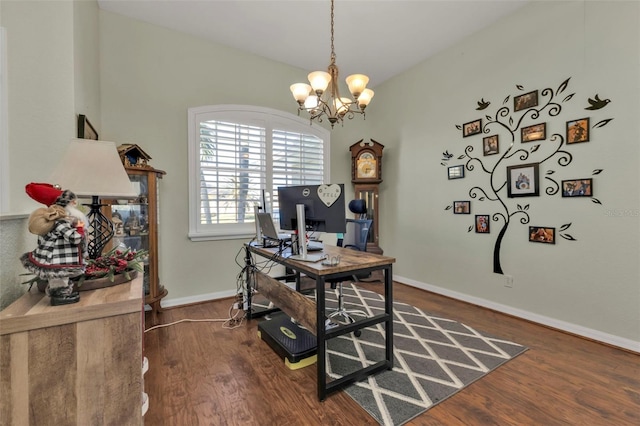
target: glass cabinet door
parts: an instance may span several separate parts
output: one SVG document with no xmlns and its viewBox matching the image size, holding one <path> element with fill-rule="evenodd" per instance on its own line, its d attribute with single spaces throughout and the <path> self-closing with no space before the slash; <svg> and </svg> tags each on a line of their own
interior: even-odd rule
<svg viewBox="0 0 640 426">
<path fill-rule="evenodd" d="M 115 246 L 120 246 L 130 248 L 134 250 L 143 250 L 150 251 L 150 243 L 149 239 L 150 231 L 149 215 L 148 174 L 130 174 L 129 177 L 136 191 L 139 195 L 136 199 L 130 200 L 120 200 L 116 203 L 111 205 L 112 220 L 114 224 L 115 235 L 113 236 Z M 149 256 L 147 256 L 144 265 L 144 286 L 145 294 L 149 295 L 149 280 L 150 276 L 149 265 Z"/>
<path fill-rule="evenodd" d="M 382 254 L 382 250 L 379 246 L 379 222 L 378 199 L 378 184 L 355 184 L 355 197 L 358 199 L 364 199 L 367 207 L 367 219 L 373 220 L 372 228 L 369 232 L 368 237 L 367 251 Z"/>
</svg>

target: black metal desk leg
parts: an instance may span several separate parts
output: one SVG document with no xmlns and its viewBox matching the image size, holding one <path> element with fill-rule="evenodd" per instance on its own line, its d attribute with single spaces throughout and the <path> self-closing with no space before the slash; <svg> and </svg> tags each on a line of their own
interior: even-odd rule
<svg viewBox="0 0 640 426">
<path fill-rule="evenodd" d="M 245 247 L 245 274 L 246 300 L 247 305 L 245 312 L 248 320 L 252 320 L 252 276 L 253 264 L 251 254 L 248 247 Z"/>
<path fill-rule="evenodd" d="M 317 321 L 317 331 L 316 335 L 317 341 L 317 380 L 318 398 L 320 401 L 324 401 L 326 397 L 326 355 L 325 332 L 325 282 L 323 278 L 319 277 L 316 280 L 316 299 Z"/>
<path fill-rule="evenodd" d="M 392 280 L 392 265 L 390 265 L 384 270 L 385 280 L 385 313 L 389 315 L 389 319 L 386 323 L 385 329 L 386 345 L 386 359 L 388 362 L 389 369 L 392 369 L 394 360 L 393 355 L 393 303 Z"/>
</svg>

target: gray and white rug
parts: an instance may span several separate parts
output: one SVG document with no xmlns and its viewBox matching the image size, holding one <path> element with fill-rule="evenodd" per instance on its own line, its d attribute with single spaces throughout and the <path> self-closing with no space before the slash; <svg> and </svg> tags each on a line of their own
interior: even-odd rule
<svg viewBox="0 0 640 426">
<path fill-rule="evenodd" d="M 525 351 L 527 347 L 475 330 L 468 326 L 449 319 L 431 315 L 407 304 L 394 302 L 394 368 L 349 386 L 345 391 L 381 424 L 399 426 L 426 411 Z M 356 338 L 352 333 L 327 341 L 327 374 L 332 378 L 339 378 L 357 369 L 384 359 L 384 329 L 382 324 L 362 330 L 362 335 Z M 384 298 L 379 294 L 350 285 L 344 285 L 345 302 L 347 308 L 363 310 L 371 315 L 384 312 Z M 337 295 L 327 291 L 327 308 L 336 308 Z"/>
</svg>

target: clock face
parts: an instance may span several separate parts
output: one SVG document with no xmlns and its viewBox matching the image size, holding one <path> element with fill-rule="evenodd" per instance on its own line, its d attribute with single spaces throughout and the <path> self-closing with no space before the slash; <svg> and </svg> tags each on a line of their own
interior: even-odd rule
<svg viewBox="0 0 640 426">
<path fill-rule="evenodd" d="M 377 177 L 377 161 L 375 157 L 372 153 L 368 152 L 364 152 L 357 158 L 357 178 L 366 179 L 371 179 Z"/>
</svg>

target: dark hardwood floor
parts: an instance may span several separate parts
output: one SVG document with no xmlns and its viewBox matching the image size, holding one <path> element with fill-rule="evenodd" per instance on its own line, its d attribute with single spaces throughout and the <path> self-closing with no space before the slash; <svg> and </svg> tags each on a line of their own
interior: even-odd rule
<svg viewBox="0 0 640 426">
<path fill-rule="evenodd" d="M 411 304 L 425 311 L 462 322 L 475 328 L 527 346 L 529 350 L 411 421 L 406 425 L 617 425 L 640 425 L 640 355 L 631 353 L 543 327 L 532 323 L 397 283 L 394 287 L 394 299 Z M 146 425 L 292 425 L 373 425 L 378 424 L 343 391 L 332 394 L 322 403 L 317 400 L 316 365 L 293 371 L 257 335 L 257 319 L 234 329 L 224 329 L 221 322 L 187 322 L 149 331 L 145 335 L 145 353 L 151 365 L 144 378 L 146 391 L 150 399 L 150 407 L 144 419 Z M 232 300 L 228 299 L 165 310 L 159 320 L 168 323 L 182 319 L 227 318 Z M 382 284 L 370 283 L 362 286 L 381 293 Z"/>
</svg>

